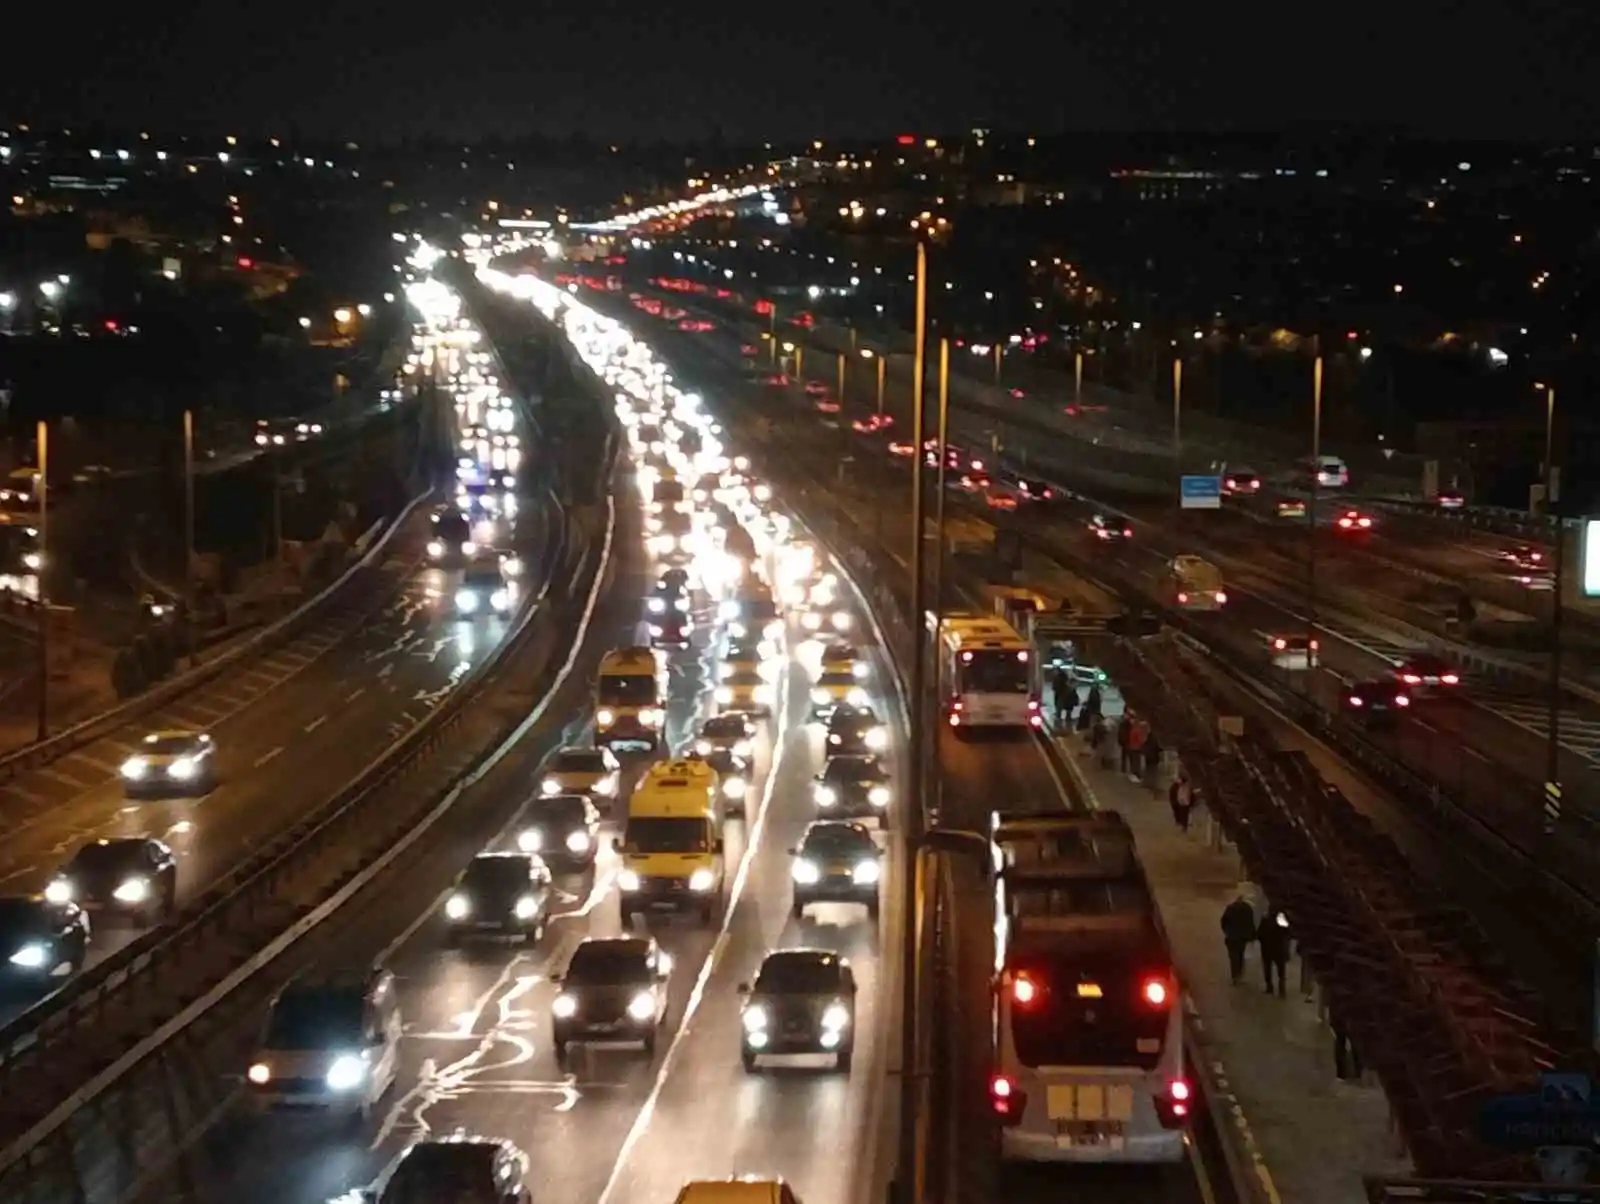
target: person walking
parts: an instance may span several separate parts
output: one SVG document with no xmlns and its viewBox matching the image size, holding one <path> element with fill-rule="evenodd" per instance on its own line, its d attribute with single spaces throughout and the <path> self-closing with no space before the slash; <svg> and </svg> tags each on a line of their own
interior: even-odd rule
<svg viewBox="0 0 1600 1204">
<path fill-rule="evenodd" d="M 1135 783 L 1139 782 L 1145 767 L 1144 751 L 1151 734 L 1150 724 L 1141 717 L 1135 717 L 1130 728 L 1126 764 L 1123 769 Z"/>
<path fill-rule="evenodd" d="M 1052 671 L 1051 682 L 1052 699 L 1055 711 L 1055 724 L 1058 729 L 1071 730 L 1072 717 L 1078 702 L 1077 692 L 1069 674 L 1065 668 L 1058 667 Z"/>
<path fill-rule="evenodd" d="M 1256 938 L 1257 930 L 1256 919 L 1253 908 L 1246 896 L 1245 889 L 1241 886 L 1234 900 L 1224 910 L 1221 917 L 1221 927 L 1228 959 L 1231 981 L 1235 986 L 1239 983 L 1243 974 L 1248 947 Z"/>
<path fill-rule="evenodd" d="M 1285 998 L 1287 970 L 1292 948 L 1292 938 L 1288 918 L 1281 910 L 1269 905 L 1259 924 L 1256 935 L 1261 951 L 1266 992 L 1270 994 L 1275 993 L 1281 998 Z M 1276 989 L 1274 985 L 1274 974 L 1276 974 Z"/>
<path fill-rule="evenodd" d="M 1130 772 L 1131 762 L 1131 741 L 1134 724 L 1134 713 L 1130 710 L 1125 710 L 1117 725 L 1116 734 L 1117 745 L 1119 752 L 1119 761 L 1120 771 L 1124 773 Z"/>
<path fill-rule="evenodd" d="M 1163 748 L 1153 728 L 1148 728 L 1148 734 L 1143 746 L 1143 774 L 1146 785 L 1154 793 L 1159 793 L 1162 768 Z"/>
<path fill-rule="evenodd" d="M 1175 824 L 1181 832 L 1187 833 L 1195 800 L 1194 788 L 1186 778 L 1180 775 L 1172 784 L 1168 791 L 1169 805 Z"/>
<path fill-rule="evenodd" d="M 1344 1024 L 1342 1015 L 1335 1011 L 1330 1014 L 1330 1024 L 1333 1034 L 1335 1070 L 1338 1079 L 1347 1082 L 1359 1082 L 1363 1073 L 1363 1066 L 1357 1050 Z"/>
<path fill-rule="evenodd" d="M 1103 702 L 1099 686 L 1096 684 L 1091 686 L 1081 708 L 1078 713 L 1077 725 L 1078 731 L 1084 731 L 1090 729 L 1096 720 L 1102 716 L 1103 710 Z"/>
</svg>

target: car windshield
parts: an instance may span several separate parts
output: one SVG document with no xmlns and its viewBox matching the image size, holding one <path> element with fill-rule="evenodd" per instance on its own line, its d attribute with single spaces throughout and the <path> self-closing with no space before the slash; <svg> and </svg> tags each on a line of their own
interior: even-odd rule
<svg viewBox="0 0 1600 1204">
<path fill-rule="evenodd" d="M 646 942 L 637 940 L 592 942 L 580 945 L 573 955 L 568 967 L 566 976 L 569 982 L 597 985 L 615 985 L 640 982 L 648 977 L 647 957 L 648 947 Z"/>
<path fill-rule="evenodd" d="M 470 532 L 470 528 L 466 519 L 458 510 L 450 509 L 442 512 L 435 518 L 435 530 L 439 537 L 448 540 L 466 540 Z"/>
<path fill-rule="evenodd" d="M 743 720 L 735 716 L 711 718 L 702 725 L 702 736 L 713 739 L 736 739 L 744 737 L 746 733 L 746 726 Z"/>
<path fill-rule="evenodd" d="M 530 818 L 537 823 L 555 826 L 581 826 L 587 822 L 587 805 L 585 800 L 578 796 L 559 796 L 538 801 L 532 808 Z"/>
<path fill-rule="evenodd" d="M 874 713 L 867 709 L 837 713 L 830 722 L 830 729 L 834 732 L 842 734 L 861 734 L 876 726 L 878 722 Z"/>
<path fill-rule="evenodd" d="M 463 576 L 463 585 L 468 588 L 487 589 L 499 589 L 503 584 L 503 577 L 498 565 L 490 566 L 473 567 L 466 570 Z"/>
<path fill-rule="evenodd" d="M 600 678 L 598 685 L 598 699 L 601 705 L 646 706 L 655 704 L 657 693 L 657 683 L 654 674 L 638 674 L 634 675 L 607 675 Z"/>
<path fill-rule="evenodd" d="M 468 866 L 463 878 L 463 885 L 468 888 L 496 893 L 502 893 L 519 889 L 526 889 L 530 881 L 528 861 L 524 858 L 512 856 L 476 857 Z"/>
<path fill-rule="evenodd" d="M 832 782 L 862 782 L 878 780 L 882 775 L 880 768 L 874 760 L 868 758 L 848 757 L 831 759 L 824 773 L 825 780 Z"/>
<path fill-rule="evenodd" d="M 830 671 L 823 674 L 819 679 L 819 686 L 823 688 L 837 688 L 852 687 L 856 684 L 856 680 L 852 672 L 844 671 Z"/>
<path fill-rule="evenodd" d="M 152 755 L 180 755 L 193 752 L 197 743 L 195 737 L 186 735 L 147 736 L 140 746 L 142 752 Z"/>
<path fill-rule="evenodd" d="M 73 871 L 90 875 L 113 873 L 132 868 L 140 863 L 141 844 L 119 842 L 103 843 L 97 842 L 83 847 L 73 856 L 70 866 Z"/>
<path fill-rule="evenodd" d="M 494 1148 L 481 1143 L 461 1142 L 427 1142 L 414 1147 L 399 1164 L 383 1191 L 380 1204 L 476 1204 L 502 1199 L 497 1193 Z"/>
<path fill-rule="evenodd" d="M 869 834 L 863 830 L 843 825 L 818 826 L 810 830 L 804 839 L 801 851 L 803 855 L 829 858 L 853 855 L 875 855 L 876 848 Z"/>
<path fill-rule="evenodd" d="M 362 1037 L 365 1013 L 363 994 L 355 989 L 329 989 L 293 990 L 284 994 L 272 1012 L 266 1039 L 267 1047 L 290 1050 L 315 1050 L 356 1046 Z"/>
<path fill-rule="evenodd" d="M 605 773 L 604 755 L 596 749 L 587 751 L 569 751 L 558 754 L 552 763 L 552 771 L 556 773 Z"/>
<path fill-rule="evenodd" d="M 802 994 L 820 994 L 839 990 L 842 984 L 841 964 L 836 958 L 829 956 L 781 954 L 768 957 L 763 963 L 751 993 L 765 995 Z"/>
<path fill-rule="evenodd" d="M 642 817 L 628 819 L 625 832 L 625 846 L 630 851 L 643 854 L 659 852 L 709 852 L 711 836 L 705 819 L 690 817 Z"/>
</svg>

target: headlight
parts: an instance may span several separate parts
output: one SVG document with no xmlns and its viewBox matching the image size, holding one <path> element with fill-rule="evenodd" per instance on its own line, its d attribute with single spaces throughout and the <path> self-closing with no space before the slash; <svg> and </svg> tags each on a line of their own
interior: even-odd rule
<svg viewBox="0 0 1600 1204">
<path fill-rule="evenodd" d="M 497 590 L 491 596 L 491 608 L 498 612 L 503 612 L 509 609 L 511 598 L 508 590 Z"/>
<path fill-rule="evenodd" d="M 568 851 L 576 855 L 580 855 L 588 851 L 591 845 L 591 838 L 586 831 L 579 830 L 569 833 L 565 839 L 565 846 Z"/>
<path fill-rule="evenodd" d="M 719 603 L 718 614 L 719 619 L 726 622 L 734 620 L 738 617 L 740 610 L 738 602 L 730 599 Z"/>
<path fill-rule="evenodd" d="M 168 776 L 174 780 L 181 781 L 187 781 L 194 777 L 196 772 L 196 764 L 193 758 L 187 757 L 179 757 L 168 765 L 167 772 Z"/>
<path fill-rule="evenodd" d="M 692 892 L 703 893 L 710 891 L 715 884 L 715 876 L 709 868 L 700 868 L 693 871 L 689 879 L 689 888 Z"/>
<path fill-rule="evenodd" d="M 675 600 L 675 609 L 682 613 L 687 613 L 689 610 L 689 599 L 681 597 Z"/>
<path fill-rule="evenodd" d="M 615 713 L 609 709 L 603 708 L 596 712 L 596 719 L 597 725 L 603 728 L 611 726 L 615 721 Z"/>
<path fill-rule="evenodd" d="M 832 620 L 834 628 L 839 631 L 849 631 L 853 624 L 853 617 L 848 611 L 840 611 L 835 613 Z"/>
<path fill-rule="evenodd" d="M 145 758 L 136 756 L 130 758 L 123 763 L 120 770 L 121 774 L 125 779 L 137 781 L 142 779 L 147 775 L 149 766 Z"/>
<path fill-rule="evenodd" d="M 250 1066 L 246 1076 L 249 1082 L 256 1085 L 265 1085 L 271 1080 L 271 1067 L 265 1063 L 255 1063 Z"/>
<path fill-rule="evenodd" d="M 507 576 L 514 577 L 518 577 L 522 574 L 523 566 L 520 558 L 513 556 L 505 558 L 502 562 L 502 570 Z"/>
<path fill-rule="evenodd" d="M 363 1081 L 366 1075 L 366 1067 L 362 1059 L 353 1055 L 343 1055 L 335 1059 L 327 1072 L 325 1080 L 328 1087 L 335 1091 L 347 1091 L 358 1087 Z"/>
<path fill-rule="evenodd" d="M 748 785 L 742 777 L 732 776 L 723 781 L 723 794 L 730 798 L 739 798 L 744 796 Z"/>
<path fill-rule="evenodd" d="M 657 727 L 663 722 L 664 713 L 660 708 L 643 708 L 639 714 L 640 723 L 648 727 Z"/>
<path fill-rule="evenodd" d="M 664 600 L 660 598 L 651 598 L 648 602 L 648 609 L 650 613 L 655 614 L 664 613 L 666 608 Z"/>
<path fill-rule="evenodd" d="M 463 556 L 470 557 L 474 556 L 478 550 L 478 546 L 474 541 L 468 540 L 461 543 L 461 551 Z"/>
<path fill-rule="evenodd" d="M 859 885 L 868 885 L 877 883 L 881 876 L 881 868 L 878 861 L 869 859 L 860 862 L 852 869 L 852 881 Z"/>
<path fill-rule="evenodd" d="M 578 1005 L 575 997 L 565 992 L 556 996 L 552 1002 L 551 1009 L 553 1016 L 559 1019 L 568 1019 L 575 1015 Z"/>
<path fill-rule="evenodd" d="M 630 1000 L 627 1009 L 628 1016 L 635 1021 L 645 1021 L 654 1017 L 656 1009 L 655 997 L 649 992 L 641 991 Z"/>
<path fill-rule="evenodd" d="M 121 903 L 135 904 L 143 902 L 147 899 L 150 893 L 150 885 L 148 879 L 141 877 L 134 877 L 126 880 L 117 886 L 113 893 L 113 898 Z"/>
<path fill-rule="evenodd" d="M 745 1009 L 742 1016 L 743 1026 L 747 1032 L 753 1032 L 765 1030 L 768 1026 L 770 1019 L 766 1009 L 760 1005 L 752 1005 Z"/>
<path fill-rule="evenodd" d="M 619 889 L 624 892 L 635 892 L 639 890 L 641 885 L 640 876 L 634 871 L 625 869 L 620 871 L 617 878 Z"/>
<path fill-rule="evenodd" d="M 753 696 L 756 701 L 762 703 L 769 704 L 773 701 L 774 694 L 773 687 L 769 684 L 764 683 L 754 687 L 753 692 Z"/>
<path fill-rule="evenodd" d="M 594 793 L 603 796 L 611 796 L 615 794 L 618 784 L 616 775 L 612 774 L 605 777 L 594 786 Z"/>
<path fill-rule="evenodd" d="M 868 705 L 870 700 L 866 691 L 862 687 L 851 688 L 847 695 L 848 704 L 854 707 L 864 707 Z"/>
<path fill-rule="evenodd" d="M 867 731 L 864 738 L 865 745 L 869 750 L 880 751 L 886 749 L 888 744 L 887 732 L 881 727 L 874 727 Z"/>
<path fill-rule="evenodd" d="M 439 540 L 430 540 L 427 546 L 427 553 L 430 558 L 437 559 L 442 558 L 444 554 L 444 544 Z"/>
<path fill-rule="evenodd" d="M 847 1027 L 850 1021 L 849 1010 L 843 1004 L 835 1002 L 829 1005 L 822 1014 L 821 1025 L 824 1029 L 837 1031 Z"/>
<path fill-rule="evenodd" d="M 891 800 L 891 792 L 888 787 L 880 785 L 871 787 L 868 792 L 868 801 L 873 806 L 882 808 L 888 806 Z"/>
<path fill-rule="evenodd" d="M 33 942 L 22 947 L 12 954 L 9 960 L 11 964 L 28 969 L 36 969 L 42 967 L 47 960 L 48 950 L 45 944 L 38 942 Z"/>
<path fill-rule="evenodd" d="M 73 883 L 69 879 L 57 877 L 50 882 L 47 886 L 44 893 L 47 901 L 57 904 L 63 904 L 69 902 L 73 899 L 75 892 Z"/>
<path fill-rule="evenodd" d="M 706 740 L 700 740 L 696 742 L 695 749 L 697 755 L 702 756 L 709 756 L 712 751 L 712 745 L 710 741 Z"/>
<path fill-rule="evenodd" d="M 864 680 L 869 676 L 870 670 L 869 665 L 863 662 L 857 662 L 852 665 L 851 671 L 854 677 L 858 680 Z"/>
<path fill-rule="evenodd" d="M 826 808 L 835 805 L 837 801 L 837 793 L 832 787 L 820 784 L 813 787 L 813 801 L 819 807 Z"/>
<path fill-rule="evenodd" d="M 561 792 L 561 784 L 560 780 L 552 776 L 548 776 L 541 781 L 541 792 L 547 796 L 554 796 Z"/>
<path fill-rule="evenodd" d="M 753 491 L 755 499 L 759 502 L 767 502 L 771 500 L 772 494 L 771 488 L 765 484 L 757 484 Z"/>
<path fill-rule="evenodd" d="M 456 608 L 465 613 L 472 613 L 478 608 L 478 598 L 475 592 L 465 590 L 457 591 L 455 599 Z"/>
<path fill-rule="evenodd" d="M 514 907 L 514 914 L 517 919 L 528 919 L 534 916 L 538 910 L 538 900 L 534 897 L 527 894 L 518 898 Z"/>
<path fill-rule="evenodd" d="M 820 867 L 814 862 L 806 859 L 795 860 L 792 869 L 792 877 L 795 882 L 802 885 L 810 885 L 819 882 L 821 877 Z"/>
<path fill-rule="evenodd" d="M 814 612 L 807 612 L 802 619 L 802 625 L 804 629 L 810 632 L 815 632 L 819 630 L 821 623 L 820 617 Z"/>
<path fill-rule="evenodd" d="M 715 692 L 715 699 L 720 704 L 730 704 L 733 700 L 734 696 L 734 692 L 732 688 L 727 686 L 719 686 Z"/>
<path fill-rule="evenodd" d="M 544 839 L 542 831 L 536 828 L 528 828 L 519 834 L 517 843 L 520 850 L 525 853 L 538 853 L 543 849 Z"/>
<path fill-rule="evenodd" d="M 820 688 L 814 688 L 811 693 L 811 699 L 814 704 L 819 706 L 823 706 L 829 703 L 831 696 L 827 690 Z"/>
<path fill-rule="evenodd" d="M 471 902 L 465 894 L 456 893 L 451 895 L 446 904 L 445 910 L 448 918 L 457 920 L 465 918 L 471 911 Z"/>
</svg>

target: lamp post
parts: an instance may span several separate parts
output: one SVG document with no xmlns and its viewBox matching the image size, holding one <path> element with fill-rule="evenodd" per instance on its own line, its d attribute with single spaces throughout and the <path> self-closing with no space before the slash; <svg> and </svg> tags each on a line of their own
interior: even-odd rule
<svg viewBox="0 0 1600 1204">
<path fill-rule="evenodd" d="M 1566 533 L 1562 524 L 1559 490 L 1559 473 L 1554 462 L 1556 407 L 1556 391 L 1553 384 L 1545 387 L 1545 511 L 1554 521 L 1554 547 L 1547 712 L 1546 778 L 1544 812 L 1544 832 L 1553 835 L 1561 819 L 1561 713 L 1562 631 L 1564 611 Z"/>
<path fill-rule="evenodd" d="M 909 735 L 909 758 L 912 774 L 905 816 L 904 847 L 913 851 L 923 829 L 924 685 L 924 582 L 922 569 L 924 482 L 923 430 L 924 426 L 926 289 L 926 247 L 918 241 L 916 262 L 915 347 L 912 398 L 913 437 L 910 571 L 912 580 L 911 729 Z M 901 1200 L 909 1203 L 919 1198 L 916 1189 L 917 1174 L 918 1034 L 917 1020 L 919 943 L 916 939 L 921 891 L 919 876 L 921 861 L 913 853 L 907 857 L 902 883 L 902 913 L 908 934 L 902 944 L 901 1023 L 897 1177 Z"/>
<path fill-rule="evenodd" d="M 845 404 L 846 372 L 846 356 L 842 351 L 837 354 L 836 372 L 837 378 L 836 389 L 837 399 L 842 415 Z"/>
<path fill-rule="evenodd" d="M 1002 376 L 1004 344 L 997 341 L 994 347 L 994 383 L 998 388 L 1002 382 Z"/>
<path fill-rule="evenodd" d="M 195 510 L 194 431 L 192 411 L 185 409 L 183 416 L 184 470 L 185 484 L 185 611 L 184 632 L 190 665 L 197 661 L 195 614 Z"/>
<path fill-rule="evenodd" d="M 1082 391 L 1084 360 L 1084 352 L 1080 349 L 1076 349 L 1074 355 L 1074 391 L 1073 395 L 1074 405 L 1081 406 L 1082 400 Z"/>
<path fill-rule="evenodd" d="M 1311 652 L 1311 643 L 1316 640 L 1317 617 L 1317 506 L 1320 483 L 1320 448 L 1324 363 L 1319 350 L 1313 364 L 1312 417 L 1312 448 L 1311 479 L 1307 517 L 1308 522 L 1307 565 L 1307 649 L 1308 665 L 1313 664 L 1319 659 Z M 1308 672 L 1307 691 L 1312 688 Z"/>
<path fill-rule="evenodd" d="M 41 742 L 49 736 L 49 596 L 47 578 L 50 561 L 48 487 L 48 425 L 41 419 L 36 426 L 38 473 L 37 493 L 39 504 L 39 567 L 37 575 L 37 640 L 39 651 L 37 671 L 39 675 L 37 699 L 37 737 Z"/>
</svg>

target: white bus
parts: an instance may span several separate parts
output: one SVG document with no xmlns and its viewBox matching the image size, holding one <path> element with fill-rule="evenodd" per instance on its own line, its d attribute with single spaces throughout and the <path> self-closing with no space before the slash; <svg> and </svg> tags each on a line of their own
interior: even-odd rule
<svg viewBox="0 0 1600 1204">
<path fill-rule="evenodd" d="M 999 1125 L 999 1155 L 1002 1162 L 1176 1163 L 1184 1158 L 1184 1132 L 1194 1103 L 1192 1086 L 1185 1075 L 1181 996 L 1171 957 L 1127 823 L 1112 811 L 1082 817 L 1057 811 L 996 816 L 990 825 L 996 887 L 996 982 L 992 1017 L 995 1065 L 988 1090 Z"/>
<path fill-rule="evenodd" d="M 930 630 L 935 631 L 944 713 L 948 725 L 959 733 L 976 728 L 1041 729 L 1040 686 L 1036 662 L 1030 643 L 999 617 L 977 613 L 948 613 L 940 617 L 931 613 L 926 617 Z"/>
<path fill-rule="evenodd" d="M 1169 571 L 1173 600 L 1179 608 L 1194 610 L 1220 610 L 1228 600 L 1220 570 L 1212 563 L 1199 556 L 1191 554 L 1179 554 L 1170 562 Z"/>
</svg>

